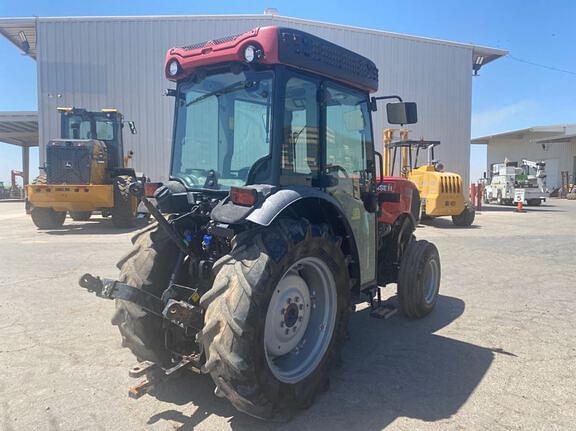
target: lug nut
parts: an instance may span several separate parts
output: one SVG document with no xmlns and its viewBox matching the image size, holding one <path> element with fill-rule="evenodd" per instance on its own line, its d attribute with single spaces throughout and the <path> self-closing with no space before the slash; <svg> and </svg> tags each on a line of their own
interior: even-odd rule
<svg viewBox="0 0 576 431">
<path fill-rule="evenodd" d="M 298 303 L 300 298 L 298 296 L 296 297 L 295 298 L 295 302 Z"/>
</svg>

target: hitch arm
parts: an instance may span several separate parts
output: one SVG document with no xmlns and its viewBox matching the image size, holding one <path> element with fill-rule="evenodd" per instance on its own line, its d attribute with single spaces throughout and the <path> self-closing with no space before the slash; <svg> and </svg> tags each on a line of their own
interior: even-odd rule
<svg viewBox="0 0 576 431">
<path fill-rule="evenodd" d="M 153 217 L 157 220 L 159 225 L 168 235 L 176 245 L 185 255 L 189 255 L 189 251 L 187 245 L 184 241 L 162 214 L 152 203 L 149 199 L 144 196 L 142 196 L 141 200 L 148 210 Z"/>
<path fill-rule="evenodd" d="M 159 317 L 163 317 L 164 302 L 159 298 L 145 291 L 115 280 L 105 278 L 95 277 L 90 274 L 84 274 L 79 281 L 79 285 L 91 292 L 95 293 L 99 297 L 109 299 L 121 299 L 138 305 L 147 311 Z"/>
</svg>

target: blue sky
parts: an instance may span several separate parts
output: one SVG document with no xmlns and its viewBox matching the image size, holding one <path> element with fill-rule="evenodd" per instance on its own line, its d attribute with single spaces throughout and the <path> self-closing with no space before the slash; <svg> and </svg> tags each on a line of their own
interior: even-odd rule
<svg viewBox="0 0 576 431">
<path fill-rule="evenodd" d="M 576 24 L 576 2 L 569 0 L 485 0 L 481 1 L 369 0 L 357 0 L 336 6 L 335 0 L 245 1 L 190 1 L 174 0 L 163 2 L 129 1 L 49 1 L 29 0 L 25 2 L 6 1 L 0 3 L 0 17 L 35 16 L 127 15 L 261 13 L 267 7 L 275 7 L 283 15 L 338 23 L 489 46 L 506 49 L 516 58 L 573 72 L 563 73 L 523 63 L 508 57 L 487 65 L 473 81 L 472 136 L 476 136 L 535 125 L 576 122 Z M 37 110 L 36 69 L 34 61 L 21 55 L 6 39 L 0 37 L 0 111 Z M 11 169 L 21 167 L 19 148 L 0 143 L 0 181 L 9 179 Z M 485 148 L 472 146 L 471 178 L 480 177 L 485 165 Z M 31 166 L 38 166 L 37 150 L 33 150 Z"/>
</svg>

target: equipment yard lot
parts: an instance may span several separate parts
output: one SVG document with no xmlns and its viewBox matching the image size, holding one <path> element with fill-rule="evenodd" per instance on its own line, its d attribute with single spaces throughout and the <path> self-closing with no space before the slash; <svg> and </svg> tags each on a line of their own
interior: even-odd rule
<svg viewBox="0 0 576 431">
<path fill-rule="evenodd" d="M 112 278 L 118 276 L 114 264 L 130 247 L 131 232 L 115 230 L 109 221 L 71 222 L 58 230 L 38 232 L 24 212 L 23 203 L 0 203 L 0 430 L 68 430 L 91 429 L 113 430 L 234 429 L 362 430 L 395 429 L 576 429 L 576 246 L 576 202 L 552 200 L 548 204 L 517 215 L 511 207 L 490 207 L 477 216 L 474 229 L 455 228 L 448 218 L 417 229 L 417 237 L 434 241 L 440 251 L 443 268 L 441 294 L 436 310 L 423 320 L 408 322 L 399 313 L 388 320 L 371 319 L 361 305 L 351 320 L 350 338 L 344 350 L 343 365 L 333 376 L 330 389 L 312 407 L 285 424 L 264 423 L 237 412 L 227 400 L 215 398 L 209 376 L 184 375 L 181 381 L 159 387 L 156 395 L 134 400 L 127 398 L 127 387 L 134 383 L 126 371 L 135 363 L 132 354 L 120 346 L 118 330 L 110 324 L 114 303 L 97 299 L 76 285 L 80 275 L 89 272 Z"/>
</svg>

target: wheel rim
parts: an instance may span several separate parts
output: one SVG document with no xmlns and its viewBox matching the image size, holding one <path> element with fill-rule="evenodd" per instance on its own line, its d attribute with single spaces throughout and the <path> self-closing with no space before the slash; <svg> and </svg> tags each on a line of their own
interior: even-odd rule
<svg viewBox="0 0 576 431">
<path fill-rule="evenodd" d="M 424 278 L 425 302 L 429 304 L 433 303 L 438 291 L 439 283 L 439 274 L 440 274 L 438 262 L 434 259 L 431 259 L 427 262 L 424 273 Z"/>
<path fill-rule="evenodd" d="M 268 307 L 265 321 L 264 340 L 265 355 L 270 370 L 277 379 L 286 383 L 295 383 L 301 381 L 316 369 L 329 346 L 335 326 L 337 310 L 337 294 L 334 276 L 324 261 L 315 257 L 306 257 L 293 264 L 277 284 Z"/>
</svg>

